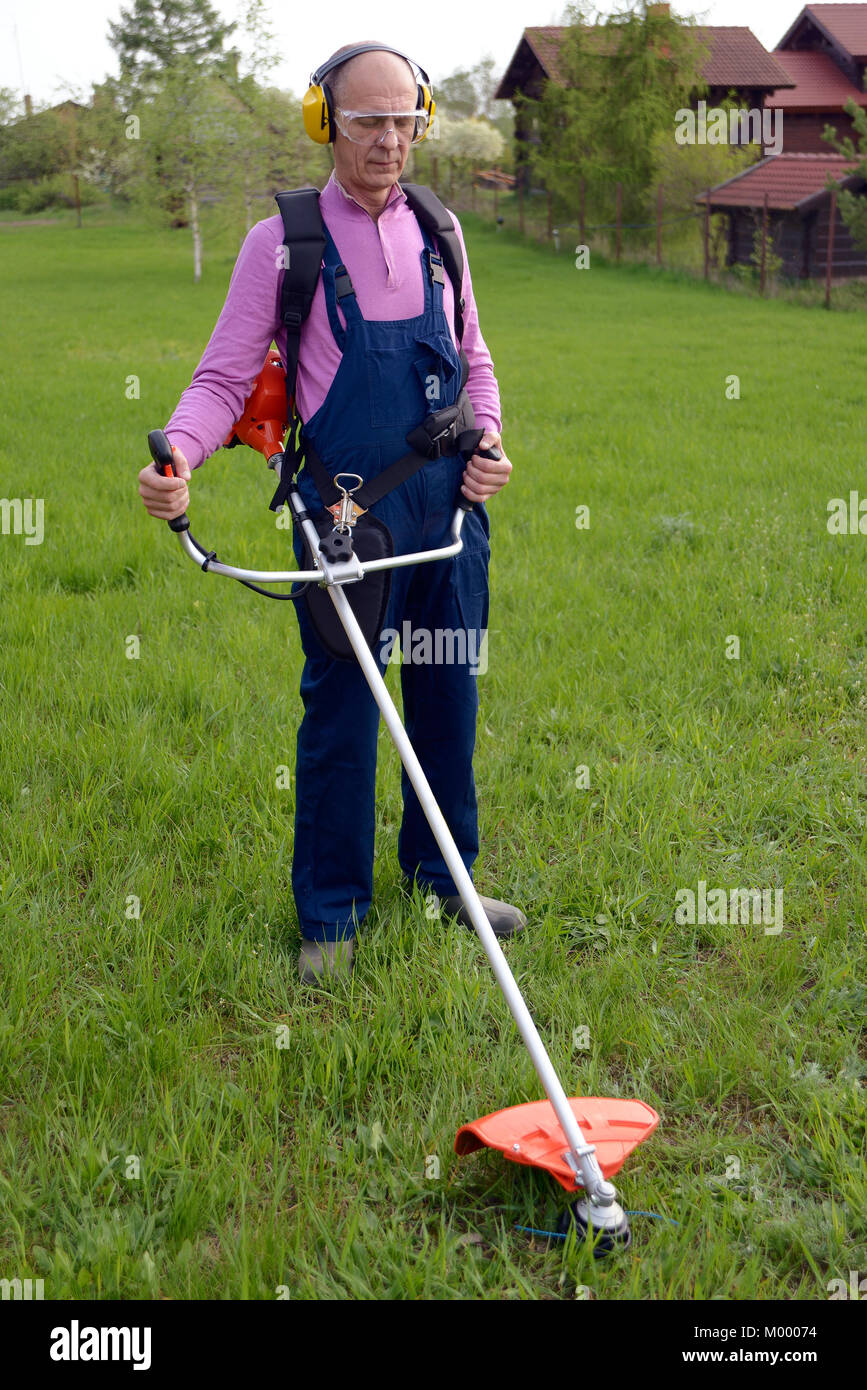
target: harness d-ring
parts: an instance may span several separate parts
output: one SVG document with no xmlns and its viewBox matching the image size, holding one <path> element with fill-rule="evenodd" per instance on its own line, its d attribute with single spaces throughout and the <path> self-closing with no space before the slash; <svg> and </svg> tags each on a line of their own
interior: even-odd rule
<svg viewBox="0 0 867 1390">
<path fill-rule="evenodd" d="M 355 473 L 341 472 L 334 476 L 333 481 L 342 494 L 341 500 L 325 508 L 334 518 L 334 530 L 343 533 L 348 532 L 361 515 L 365 514 L 366 509 L 360 507 L 352 500 L 352 494 L 362 486 L 364 481 L 361 475 Z M 346 488 L 339 480 L 345 477 L 357 480 L 354 487 Z"/>
</svg>

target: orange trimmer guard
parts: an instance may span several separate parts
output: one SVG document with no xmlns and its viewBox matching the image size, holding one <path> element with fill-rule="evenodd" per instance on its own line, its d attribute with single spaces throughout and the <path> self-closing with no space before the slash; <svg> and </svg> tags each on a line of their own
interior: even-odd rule
<svg viewBox="0 0 867 1390">
<path fill-rule="evenodd" d="M 547 1170 L 570 1193 L 582 1187 L 565 1156 L 569 1147 L 551 1102 L 546 1100 L 519 1105 L 490 1114 L 459 1129 L 455 1142 L 455 1151 L 463 1156 L 485 1146 L 499 1150 L 511 1161 Z M 617 1173 L 631 1152 L 654 1132 L 659 1122 L 659 1115 L 642 1101 L 591 1097 L 569 1099 L 569 1104 L 587 1142 L 595 1146 L 597 1160 L 607 1180 Z"/>
</svg>

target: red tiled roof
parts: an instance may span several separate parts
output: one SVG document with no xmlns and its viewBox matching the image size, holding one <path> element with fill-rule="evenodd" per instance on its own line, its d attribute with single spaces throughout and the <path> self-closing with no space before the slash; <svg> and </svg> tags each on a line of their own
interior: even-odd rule
<svg viewBox="0 0 867 1390">
<path fill-rule="evenodd" d="M 773 55 L 768 52 L 748 27 L 732 26 L 697 26 L 696 32 L 701 40 L 710 49 L 710 55 L 703 68 L 703 76 L 709 85 L 740 88 L 751 87 L 784 87 L 789 85 L 786 69 Z"/>
<path fill-rule="evenodd" d="M 775 57 L 766 50 L 749 28 L 741 26 L 696 26 L 695 33 L 700 40 L 710 51 L 701 73 L 710 87 L 760 87 L 780 89 L 791 85 L 786 70 Z M 539 26 L 525 28 L 523 36 L 549 79 L 564 85 L 566 78 L 560 64 L 560 52 L 566 31 L 565 26 Z M 506 86 L 515 57 L 506 70 L 501 86 Z M 611 37 L 611 32 L 599 26 L 598 37 Z"/>
<path fill-rule="evenodd" d="M 813 16 L 851 56 L 860 59 L 867 59 L 867 3 L 820 3 L 806 6 L 807 13 Z"/>
<path fill-rule="evenodd" d="M 566 29 L 562 26 L 527 27 L 524 31 L 524 37 L 537 57 L 547 76 L 561 85 L 565 83 L 565 76 L 559 65 L 560 51 Z"/>
<path fill-rule="evenodd" d="M 796 84 L 794 89 L 776 91 L 765 97 L 765 106 L 795 111 L 839 111 L 850 97 L 859 105 L 867 107 L 867 92 L 858 89 L 827 54 L 809 51 L 778 51 L 779 59 Z"/>
<path fill-rule="evenodd" d="M 829 174 L 842 183 L 857 166 L 857 162 L 835 155 L 782 154 L 766 158 L 735 177 L 710 190 L 709 200 L 712 207 L 763 207 L 765 192 L 769 194 L 769 209 L 792 210 L 824 191 Z M 709 195 L 703 194 L 695 200 L 700 203 L 707 201 Z"/>
</svg>

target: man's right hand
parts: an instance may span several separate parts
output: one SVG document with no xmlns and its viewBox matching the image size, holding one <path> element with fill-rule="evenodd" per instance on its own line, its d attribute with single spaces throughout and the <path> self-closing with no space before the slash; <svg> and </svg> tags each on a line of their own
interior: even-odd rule
<svg viewBox="0 0 867 1390">
<path fill-rule="evenodd" d="M 187 484 L 191 477 L 191 470 L 184 455 L 177 447 L 173 447 L 173 465 L 176 477 L 163 476 L 158 472 L 155 464 L 151 463 L 139 472 L 139 492 L 147 512 L 155 518 L 168 521 L 183 514 L 189 506 L 189 496 Z"/>
</svg>

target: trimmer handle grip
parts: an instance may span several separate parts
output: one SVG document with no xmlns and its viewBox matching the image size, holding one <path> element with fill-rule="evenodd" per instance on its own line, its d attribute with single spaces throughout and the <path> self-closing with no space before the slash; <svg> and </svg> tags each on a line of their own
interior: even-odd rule
<svg viewBox="0 0 867 1390">
<path fill-rule="evenodd" d="M 498 447 L 493 447 L 489 449 L 475 449 L 473 452 L 484 458 L 489 458 L 493 460 L 498 460 L 502 458 L 502 452 Z M 457 501 L 457 506 L 467 512 L 472 511 L 474 504 L 470 499 L 469 501 L 459 489 Z"/>
<path fill-rule="evenodd" d="M 163 430 L 153 430 L 148 433 L 148 442 L 152 458 L 157 471 L 163 476 L 174 477 L 173 456 L 172 446 Z M 167 521 L 171 531 L 178 532 L 189 530 L 190 524 L 186 512 L 179 516 Z"/>
</svg>

